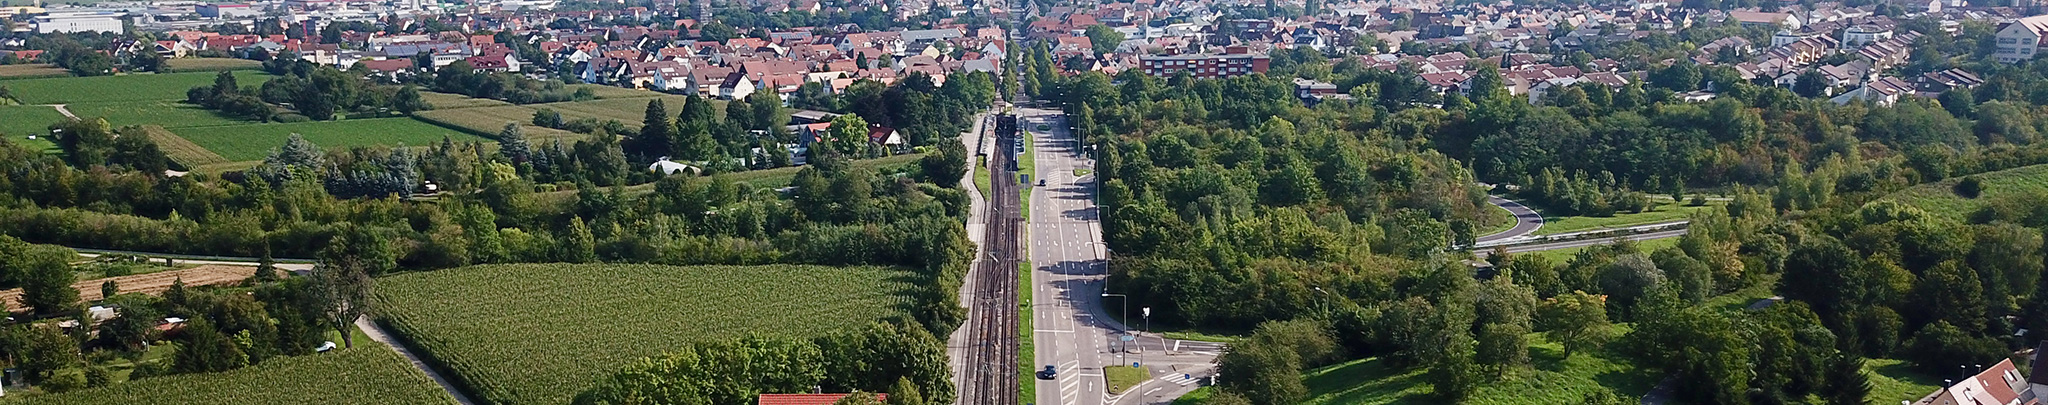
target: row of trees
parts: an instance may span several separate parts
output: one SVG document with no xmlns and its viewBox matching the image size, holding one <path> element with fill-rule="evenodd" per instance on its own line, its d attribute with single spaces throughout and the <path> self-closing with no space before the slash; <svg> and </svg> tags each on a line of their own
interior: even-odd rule
<svg viewBox="0 0 2048 405">
<path fill-rule="evenodd" d="M 888 392 L 890 404 L 947 404 L 955 398 L 943 342 L 909 320 L 878 323 L 862 330 L 836 331 L 814 339 L 759 337 L 692 343 L 675 352 L 638 360 L 576 397 L 575 404 L 686 403 L 737 405 L 752 404 L 760 394 L 806 392 L 816 387 L 832 392 Z"/>
</svg>

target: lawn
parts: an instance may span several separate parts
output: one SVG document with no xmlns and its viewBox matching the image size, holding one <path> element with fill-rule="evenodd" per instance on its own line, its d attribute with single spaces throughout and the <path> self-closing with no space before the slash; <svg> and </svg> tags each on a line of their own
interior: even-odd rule
<svg viewBox="0 0 2048 405">
<path fill-rule="evenodd" d="M 253 70 L 262 68 L 262 62 L 253 60 L 230 58 L 175 58 L 165 60 L 173 72 L 196 72 L 200 71 L 215 72 L 222 70 Z"/>
<path fill-rule="evenodd" d="M 45 106 L 26 105 L 24 106 L 0 106 L 0 132 L 8 141 L 34 149 L 55 150 L 57 146 L 46 138 L 48 125 L 64 121 L 66 117 L 53 108 Z M 32 140 L 28 139 L 28 135 L 36 135 L 38 139 Z"/>
<path fill-rule="evenodd" d="M 1149 369 L 1124 365 L 1104 366 L 1104 376 L 1109 394 L 1121 394 L 1128 390 L 1137 386 L 1150 378 Z"/>
<path fill-rule="evenodd" d="M 1035 359 L 1035 329 L 1032 303 L 1033 298 L 1028 289 L 1032 284 L 1033 268 L 1028 260 L 1020 261 L 1018 270 L 1019 286 L 1026 286 L 1026 292 L 1019 294 L 1018 332 L 1020 337 L 1018 354 L 1021 371 L 1019 388 L 1020 403 L 1031 404 L 1036 402 L 1036 373 L 1039 369 Z"/>
<path fill-rule="evenodd" d="M 177 375 L 151 378 L 62 394 L 11 396 L 0 403 L 61 405 L 68 404 L 454 404 L 453 400 L 431 380 L 390 349 L 380 344 L 359 338 L 358 347 L 319 354 L 272 359 L 256 366 L 219 373 Z"/>
<path fill-rule="evenodd" d="M 1639 213 L 1619 213 L 1610 217 L 1573 216 L 1569 217 L 1557 217 L 1546 213 L 1544 218 L 1545 222 L 1537 234 L 1544 235 L 1605 229 L 1625 228 L 1633 226 L 1673 221 L 1686 220 L 1692 212 L 1723 206 L 1726 202 L 1712 201 L 1706 206 L 1692 206 L 1684 203 L 1658 199 L 1652 199 L 1655 204 L 1652 209 Z M 1534 205 L 1529 205 L 1542 213 L 1543 209 Z"/>
<path fill-rule="evenodd" d="M 1884 198 L 1920 208 L 1933 216 L 1960 222 L 2000 197 L 2027 194 L 2040 194 L 2048 191 L 2048 165 L 2035 165 L 1975 175 L 1982 181 L 1982 191 L 1977 199 L 1967 199 L 1955 194 L 1952 189 L 1960 181 L 1960 177 L 1915 186 L 1895 193 Z"/>
<path fill-rule="evenodd" d="M 988 168 L 988 158 L 985 156 L 976 156 L 975 169 L 973 182 L 978 192 L 984 201 L 989 201 L 992 188 L 991 172 L 996 171 Z"/>
<path fill-rule="evenodd" d="M 1868 398 L 1872 404 L 1887 404 L 1899 401 L 1915 401 L 1940 389 L 1942 380 L 1919 373 L 1910 369 L 1908 364 L 1901 360 L 1891 359 L 1870 359 L 1865 362 L 1865 370 L 1869 372 L 1873 389 Z M 2038 369 L 2034 372 L 2044 372 Z"/>
<path fill-rule="evenodd" d="M 220 115 L 203 107 L 172 100 L 150 101 L 70 103 L 66 108 L 82 119 L 90 119 L 96 117 L 106 118 L 111 125 L 116 128 L 125 126 L 150 124 L 170 128 L 253 124 L 257 122 Z"/>
<path fill-rule="evenodd" d="M 484 403 L 565 403 L 599 379 L 638 358 L 660 354 L 691 341 L 736 337 L 752 333 L 807 337 L 904 314 L 910 299 L 912 273 L 887 268 L 780 265 L 758 266 L 675 266 L 608 264 L 517 264 L 479 266 L 387 276 L 378 281 L 379 314 Z"/>
<path fill-rule="evenodd" d="M 1504 208 L 1489 204 L 1484 209 L 1482 220 L 1484 224 L 1476 235 L 1479 236 L 1487 236 L 1511 230 L 1519 223 L 1511 212 Z"/>
<path fill-rule="evenodd" d="M 0 79 L 16 79 L 62 77 L 72 76 L 69 71 L 51 64 L 21 64 L 19 65 L 0 65 Z M 10 83 L 0 83 L 1 87 Z"/>
<path fill-rule="evenodd" d="M 1562 264 L 1568 262 L 1580 252 L 1591 246 L 1577 247 L 1521 253 L 1525 254 L 1543 256 L 1548 258 L 1555 264 Z M 1662 249 L 1666 247 L 1676 246 L 1680 238 L 1673 237 L 1638 241 L 1634 241 L 1641 251 L 1647 253 Z"/>
<path fill-rule="evenodd" d="M 1482 385 L 1467 404 L 1482 405 L 1564 404 L 1580 402 L 1586 395 L 1601 389 L 1610 389 L 1625 397 L 1639 397 L 1650 390 L 1661 377 L 1640 370 L 1611 352 L 1576 353 L 1569 359 L 1563 358 L 1561 346 L 1543 339 L 1540 334 L 1530 334 L 1532 367 L 1509 379 L 1488 379 L 1489 383 Z M 1306 372 L 1305 381 L 1311 398 L 1306 404 L 1437 404 L 1433 390 L 1423 377 L 1426 367 L 1394 368 L 1378 357 L 1344 363 Z"/>
<path fill-rule="evenodd" d="M 111 76 L 54 78 L 9 80 L 4 83 L 23 104 L 50 104 L 100 102 L 181 100 L 185 98 L 185 92 L 193 87 L 212 84 L 217 72 L 189 72 L 164 74 L 132 74 Z M 261 84 L 270 78 L 268 74 L 258 71 L 235 71 L 238 83 L 245 86 Z"/>
<path fill-rule="evenodd" d="M 315 144 L 325 148 L 382 145 L 393 146 L 402 145 L 417 146 L 440 142 L 445 136 L 462 142 L 483 140 L 479 137 L 409 118 L 381 118 L 277 124 L 260 124 L 182 128 L 175 130 L 180 136 L 217 153 L 230 161 L 262 160 L 275 148 L 283 144 L 290 134 L 296 133 Z"/>
</svg>

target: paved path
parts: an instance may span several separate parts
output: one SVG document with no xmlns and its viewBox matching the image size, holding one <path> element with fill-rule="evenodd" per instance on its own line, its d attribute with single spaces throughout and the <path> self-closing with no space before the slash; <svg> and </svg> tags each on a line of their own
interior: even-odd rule
<svg viewBox="0 0 2048 405">
<path fill-rule="evenodd" d="M 366 316 L 356 319 L 355 324 L 367 337 L 376 342 L 385 344 L 405 358 L 415 367 L 423 372 L 432 379 L 458 403 L 464 405 L 472 405 L 476 404 L 454 385 L 451 380 L 445 377 L 427 364 L 409 348 L 391 338 L 389 333 Z"/>
<path fill-rule="evenodd" d="M 52 107 L 65 116 L 74 120 L 79 119 L 76 115 L 69 111 L 66 104 L 52 104 L 46 106 Z"/>
<path fill-rule="evenodd" d="M 1542 215 L 1534 210 L 1520 203 L 1497 196 L 1488 196 L 1488 203 L 1509 211 L 1517 222 L 1515 226 L 1508 230 L 1475 238 L 1479 244 L 1487 244 L 1491 242 L 1503 241 L 1525 237 L 1538 231 L 1544 223 Z"/>
</svg>

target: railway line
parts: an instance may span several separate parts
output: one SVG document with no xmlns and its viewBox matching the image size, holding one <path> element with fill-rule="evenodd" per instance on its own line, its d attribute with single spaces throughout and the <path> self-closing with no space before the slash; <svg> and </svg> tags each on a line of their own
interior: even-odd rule
<svg viewBox="0 0 2048 405">
<path fill-rule="evenodd" d="M 972 272 L 975 304 L 969 310 L 969 333 L 975 345 L 966 355 L 965 373 L 958 403 L 964 405 L 1019 405 L 1019 381 L 1018 272 L 1021 255 L 1018 239 L 1023 220 L 1015 161 L 1019 133 L 1014 116 L 999 116 L 996 131 L 997 150 L 988 159 L 991 182 L 988 222 L 982 259 Z"/>
</svg>

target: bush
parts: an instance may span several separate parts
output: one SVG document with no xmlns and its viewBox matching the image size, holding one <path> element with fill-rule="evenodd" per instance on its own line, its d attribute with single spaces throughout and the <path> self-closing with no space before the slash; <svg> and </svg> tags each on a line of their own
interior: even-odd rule
<svg viewBox="0 0 2048 405">
<path fill-rule="evenodd" d="M 298 114 L 281 114 L 274 117 L 274 120 L 280 123 L 292 123 L 309 122 L 313 120 L 309 117 Z"/>
<path fill-rule="evenodd" d="M 1974 199 L 1980 196 L 1983 190 L 1983 185 L 1981 179 L 1977 176 L 1966 176 L 1953 187 L 1953 192 L 1959 196 L 1970 199 Z"/>
</svg>

